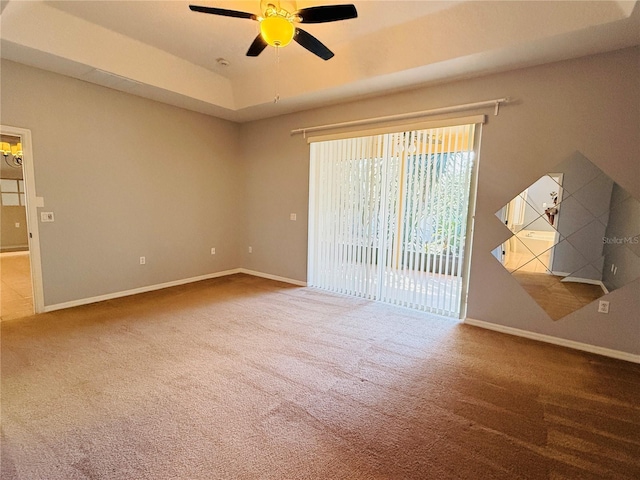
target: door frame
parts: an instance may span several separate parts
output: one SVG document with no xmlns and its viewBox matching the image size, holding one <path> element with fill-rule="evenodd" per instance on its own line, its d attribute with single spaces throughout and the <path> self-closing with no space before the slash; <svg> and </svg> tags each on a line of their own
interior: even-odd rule
<svg viewBox="0 0 640 480">
<path fill-rule="evenodd" d="M 547 269 L 549 274 L 555 275 L 553 269 L 553 265 L 555 250 L 555 246 L 559 243 L 560 239 L 560 235 L 558 229 L 558 222 L 560 218 L 558 215 L 555 225 L 553 225 L 554 233 L 554 241 L 553 245 L 550 250 L 549 264 Z M 561 204 L 563 200 L 563 187 L 564 175 L 563 171 L 558 173 L 548 173 L 547 175 L 553 179 L 558 185 L 557 200 L 557 205 Z"/>
<path fill-rule="evenodd" d="M 42 198 L 38 204 L 38 198 L 36 195 L 35 174 L 31 132 L 29 129 L 5 125 L 0 125 L 0 133 L 20 137 L 23 150 L 23 163 L 22 167 L 25 190 L 25 204 L 28 235 L 28 240 L 30 259 L 34 313 L 42 313 L 44 309 L 43 279 L 42 275 L 39 230 L 37 206 L 42 206 Z"/>
</svg>

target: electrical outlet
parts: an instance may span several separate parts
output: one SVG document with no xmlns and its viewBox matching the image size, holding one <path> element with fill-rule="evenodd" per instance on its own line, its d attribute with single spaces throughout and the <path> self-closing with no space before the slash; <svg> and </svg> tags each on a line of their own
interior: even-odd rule
<svg viewBox="0 0 640 480">
<path fill-rule="evenodd" d="M 599 302 L 598 309 L 598 313 L 608 314 L 609 312 L 609 301 L 604 300 L 600 300 Z"/>
<path fill-rule="evenodd" d="M 54 222 L 54 213 L 52 212 L 41 212 L 41 222 Z"/>
<path fill-rule="evenodd" d="M 140 259 L 140 265 L 145 265 L 146 263 L 146 258 L 143 256 L 141 256 Z"/>
<path fill-rule="evenodd" d="M 211 255 L 215 255 L 216 254 L 216 250 L 215 248 L 211 248 Z"/>
<path fill-rule="evenodd" d="M 20 228 L 20 223 L 18 222 L 15 223 L 15 228 Z"/>
<path fill-rule="evenodd" d="M 290 219 L 291 221 L 295 221 L 297 220 L 297 216 L 296 213 L 291 213 L 290 215 Z"/>
<path fill-rule="evenodd" d="M 248 248 L 248 252 L 251 253 L 252 253 L 252 248 L 250 245 Z"/>
</svg>

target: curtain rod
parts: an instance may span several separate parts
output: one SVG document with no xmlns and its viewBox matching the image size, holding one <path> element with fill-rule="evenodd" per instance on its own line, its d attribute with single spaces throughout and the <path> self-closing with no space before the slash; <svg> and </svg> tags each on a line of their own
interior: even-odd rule
<svg viewBox="0 0 640 480">
<path fill-rule="evenodd" d="M 509 103 L 510 99 L 506 97 L 504 98 L 496 99 L 472 103 L 440 108 L 408 113 L 384 116 L 338 123 L 315 126 L 291 130 L 291 135 L 302 134 L 306 137 L 307 133 L 325 130 L 333 128 L 338 128 L 364 125 L 389 121 L 403 120 L 429 116 L 469 110 L 491 106 L 494 106 L 494 115 L 498 115 L 500 104 L 504 104 Z"/>
</svg>

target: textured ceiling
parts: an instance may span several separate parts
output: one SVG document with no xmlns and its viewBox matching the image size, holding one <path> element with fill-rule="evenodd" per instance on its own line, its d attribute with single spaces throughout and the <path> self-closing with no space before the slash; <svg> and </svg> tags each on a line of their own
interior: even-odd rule
<svg viewBox="0 0 640 480">
<path fill-rule="evenodd" d="M 335 23 L 303 25 L 305 29 L 332 49 L 337 55 L 326 63 L 294 43 L 280 50 L 279 67 L 274 49 L 270 47 L 255 59 L 244 56 L 259 28 L 255 21 L 190 12 L 189 3 L 259 13 L 261 1 L 152 1 L 31 1 L 11 0 L 2 2 L 2 57 L 153 99 L 236 121 L 247 121 L 403 88 L 581 56 L 640 44 L 640 13 L 635 1 L 571 1 L 567 2 L 467 1 L 443 2 L 421 1 L 355 1 L 359 18 Z M 345 2 L 321 1 L 282 1 L 282 6 L 291 9 Z M 227 59 L 229 66 L 220 66 L 218 58 Z M 273 103 L 276 92 L 281 100 Z"/>
</svg>

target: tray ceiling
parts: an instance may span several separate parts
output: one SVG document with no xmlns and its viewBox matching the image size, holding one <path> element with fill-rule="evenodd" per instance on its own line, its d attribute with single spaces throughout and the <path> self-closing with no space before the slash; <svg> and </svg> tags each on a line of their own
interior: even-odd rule
<svg viewBox="0 0 640 480">
<path fill-rule="evenodd" d="M 190 12 L 189 3 L 259 13 L 260 1 L 152 1 L 2 1 L 1 25 L 1 57 L 156 100 L 235 121 L 247 121 L 400 89 L 582 56 L 640 44 L 640 13 L 635 1 L 501 2 L 469 1 L 354 1 L 360 15 L 354 20 L 304 26 L 337 54 L 326 63 L 294 43 L 280 50 L 280 65 L 277 69 L 275 50 L 270 47 L 257 58 L 245 57 L 246 50 L 257 33 L 258 22 Z M 282 2 L 301 8 L 345 2 L 315 1 Z M 220 65 L 219 58 L 224 58 L 230 65 Z M 281 101 L 273 102 L 277 90 Z"/>
</svg>

